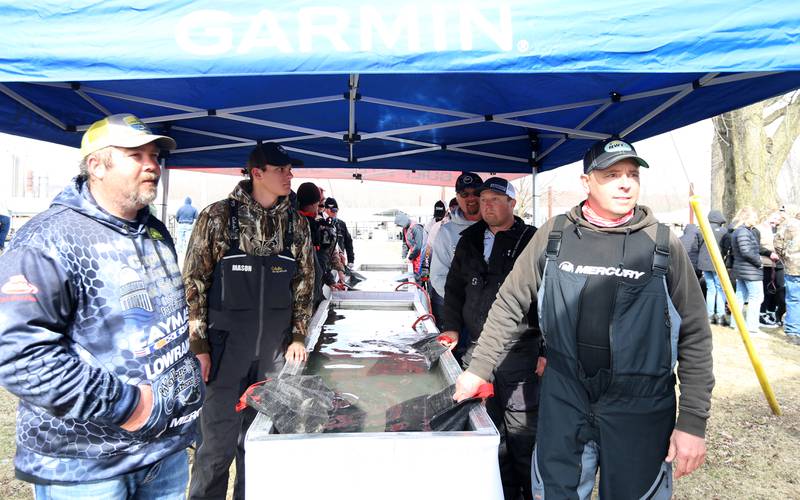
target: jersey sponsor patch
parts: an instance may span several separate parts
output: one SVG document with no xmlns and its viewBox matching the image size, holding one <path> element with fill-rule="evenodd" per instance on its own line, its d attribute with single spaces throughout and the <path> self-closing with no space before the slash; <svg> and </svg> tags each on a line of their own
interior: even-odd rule
<svg viewBox="0 0 800 500">
<path fill-rule="evenodd" d="M 151 239 L 156 240 L 164 240 L 164 236 L 156 229 L 151 227 L 148 230 L 149 235 Z"/>
<path fill-rule="evenodd" d="M 646 273 L 644 272 L 610 266 L 596 266 L 576 265 L 568 261 L 564 261 L 559 264 L 559 269 L 566 272 L 577 274 L 608 276 L 618 276 L 618 277 L 638 280 Z"/>
</svg>

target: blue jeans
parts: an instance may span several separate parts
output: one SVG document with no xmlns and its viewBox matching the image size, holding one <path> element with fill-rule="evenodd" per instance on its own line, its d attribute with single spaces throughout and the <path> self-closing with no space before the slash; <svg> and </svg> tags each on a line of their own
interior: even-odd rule
<svg viewBox="0 0 800 500">
<path fill-rule="evenodd" d="M 784 316 L 784 330 L 787 335 L 791 335 L 800 336 L 800 275 L 793 275 L 785 274 L 785 290 L 786 312 Z"/>
<path fill-rule="evenodd" d="M 760 307 L 763 300 L 763 281 L 747 281 L 736 279 L 737 287 L 736 293 L 737 301 L 741 306 L 747 301 L 746 314 L 745 311 L 747 330 L 753 332 L 758 331 L 759 327 Z"/>
<path fill-rule="evenodd" d="M 181 500 L 185 499 L 188 480 L 188 455 L 185 449 L 168 456 L 154 464 L 133 472 L 102 481 L 73 484 L 35 485 L 35 500 L 87 500 L 91 499 L 118 500 L 138 499 L 145 500 Z"/>
<path fill-rule="evenodd" d="M 703 276 L 707 287 L 706 298 L 707 314 L 709 318 L 715 314 L 724 315 L 725 311 L 726 298 L 719 277 L 715 271 L 703 271 Z"/>
<path fill-rule="evenodd" d="M 187 250 L 188 243 L 193 229 L 193 223 L 177 223 L 177 234 L 176 251 L 179 253 L 185 254 Z"/>
</svg>

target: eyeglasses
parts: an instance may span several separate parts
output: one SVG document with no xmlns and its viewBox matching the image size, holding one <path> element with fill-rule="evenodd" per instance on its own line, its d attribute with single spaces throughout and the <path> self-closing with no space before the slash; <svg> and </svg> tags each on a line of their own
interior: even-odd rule
<svg viewBox="0 0 800 500">
<path fill-rule="evenodd" d="M 479 197 L 479 194 L 474 190 L 470 190 L 472 191 L 462 191 L 457 193 L 458 196 L 462 198 L 475 197 Z"/>
</svg>

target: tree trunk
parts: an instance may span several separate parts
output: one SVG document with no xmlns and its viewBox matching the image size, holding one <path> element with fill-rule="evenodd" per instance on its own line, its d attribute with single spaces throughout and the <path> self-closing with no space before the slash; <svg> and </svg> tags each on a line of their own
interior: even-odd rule
<svg viewBox="0 0 800 500">
<path fill-rule="evenodd" d="M 778 175 L 789 155 L 792 145 L 800 133 L 800 100 L 796 93 L 768 100 L 718 116 L 713 119 L 716 134 L 712 150 L 712 207 L 721 210 L 729 221 L 741 207 L 748 205 L 753 207 L 763 215 L 776 209 L 783 203 L 778 195 L 777 184 Z"/>
</svg>

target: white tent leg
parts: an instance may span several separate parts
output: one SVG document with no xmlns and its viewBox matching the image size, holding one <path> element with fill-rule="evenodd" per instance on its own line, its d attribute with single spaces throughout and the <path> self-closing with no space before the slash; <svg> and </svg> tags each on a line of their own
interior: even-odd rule
<svg viewBox="0 0 800 500">
<path fill-rule="evenodd" d="M 160 159 L 161 171 L 161 186 L 162 186 L 160 214 L 161 221 L 168 227 L 168 215 L 167 210 L 168 206 L 169 186 L 169 171 L 165 165 L 165 159 Z"/>
<path fill-rule="evenodd" d="M 538 168 L 533 165 L 531 173 L 531 196 L 532 198 L 531 203 L 532 221 L 532 225 L 539 227 L 536 222 L 538 197 L 536 195 L 536 177 Z"/>
</svg>

